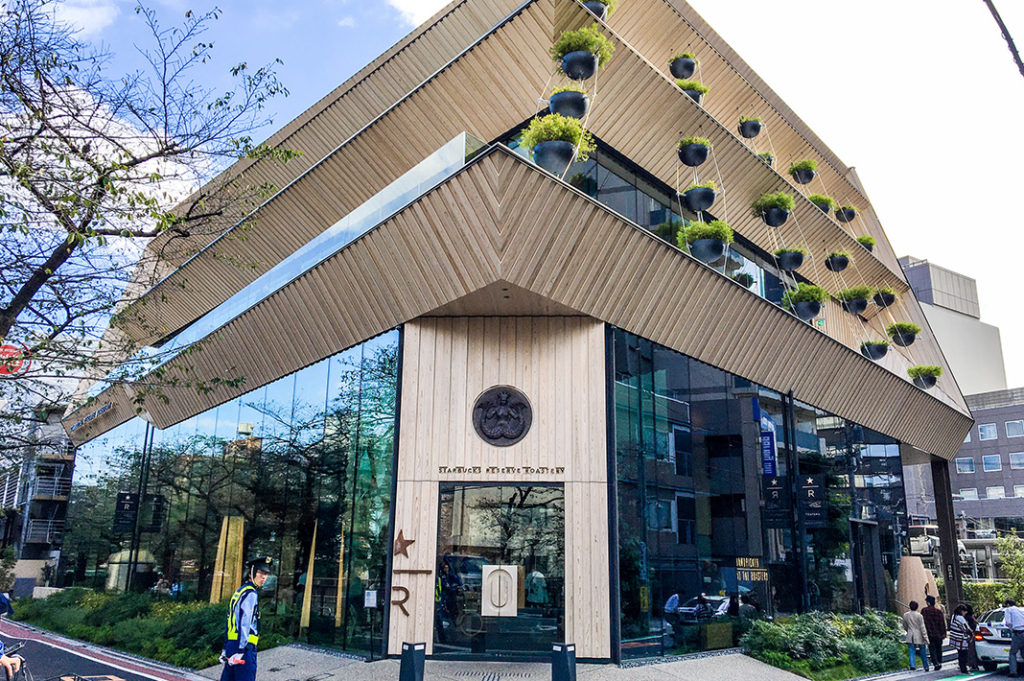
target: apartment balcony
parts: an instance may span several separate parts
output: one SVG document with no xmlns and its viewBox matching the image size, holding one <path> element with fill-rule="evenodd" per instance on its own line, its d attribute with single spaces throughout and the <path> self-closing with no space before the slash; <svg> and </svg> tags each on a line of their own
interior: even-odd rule
<svg viewBox="0 0 1024 681">
<path fill-rule="evenodd" d="M 71 488 L 71 479 L 63 478 L 40 477 L 36 479 L 32 488 L 32 500 L 64 500 L 68 498 Z"/>
<path fill-rule="evenodd" d="M 39 447 L 37 451 L 37 456 L 40 461 L 61 462 L 70 462 L 74 460 L 75 452 L 75 447 L 68 439 L 57 443 L 49 444 Z"/>
<path fill-rule="evenodd" d="M 39 544 L 54 544 L 62 541 L 66 521 L 60 520 L 29 519 L 25 537 L 26 543 Z"/>
</svg>

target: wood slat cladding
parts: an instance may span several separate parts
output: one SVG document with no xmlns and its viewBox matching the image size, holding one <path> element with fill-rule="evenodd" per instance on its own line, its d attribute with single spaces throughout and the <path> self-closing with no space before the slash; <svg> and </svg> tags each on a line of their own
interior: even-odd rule
<svg viewBox="0 0 1024 681">
<path fill-rule="evenodd" d="M 559 182 L 504 147 L 495 147 L 454 177 L 206 340 L 202 352 L 171 361 L 170 370 L 182 363 L 201 377 L 224 376 L 230 366 L 246 376 L 243 387 L 220 386 L 206 395 L 184 388 L 167 388 L 167 402 L 153 401 L 145 405 L 160 428 L 169 426 L 498 281 L 505 281 L 584 314 L 610 323 L 781 392 L 792 390 L 800 399 L 941 456 L 952 458 L 970 427 L 971 419 L 946 393 L 929 394 L 785 312 L 697 262 L 574 189 Z"/>
<path fill-rule="evenodd" d="M 395 569 L 435 569 L 436 559 L 431 549 L 437 546 L 436 502 L 439 481 L 521 484 L 532 482 L 562 483 L 565 491 L 565 548 L 566 640 L 574 641 L 581 657 L 606 658 L 611 655 L 607 607 L 609 600 L 605 348 L 604 323 L 585 317 L 456 317 L 416 319 L 405 324 L 398 471 L 398 504 L 395 528 L 421 546 L 415 556 L 395 558 Z M 484 442 L 475 432 L 471 415 L 478 395 L 497 385 L 511 385 L 527 395 L 533 410 L 533 425 L 523 440 L 509 447 L 495 447 Z M 394 585 L 410 589 L 409 617 L 395 609 L 391 614 L 391 653 L 399 654 L 402 641 L 428 641 L 428 655 L 433 648 L 433 575 L 394 574 Z M 415 498 L 406 502 L 403 492 Z"/>
</svg>

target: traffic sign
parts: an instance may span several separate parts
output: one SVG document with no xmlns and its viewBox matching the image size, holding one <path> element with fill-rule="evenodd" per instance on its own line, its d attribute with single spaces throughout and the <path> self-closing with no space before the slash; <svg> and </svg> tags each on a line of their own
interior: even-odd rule
<svg viewBox="0 0 1024 681">
<path fill-rule="evenodd" d="M 31 364 L 28 356 L 28 352 L 27 348 L 17 346 L 8 344 L 0 345 L 0 376 L 13 376 L 27 372 Z"/>
</svg>

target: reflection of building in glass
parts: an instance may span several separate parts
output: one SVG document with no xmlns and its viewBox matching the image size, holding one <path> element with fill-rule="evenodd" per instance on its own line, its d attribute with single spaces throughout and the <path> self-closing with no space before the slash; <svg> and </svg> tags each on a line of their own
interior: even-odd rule
<svg viewBox="0 0 1024 681">
<path fill-rule="evenodd" d="M 141 546 L 179 597 L 217 601 L 238 580 L 244 558 L 268 553 L 280 564 L 264 610 L 277 632 L 350 651 L 397 654 L 403 642 L 425 641 L 429 655 L 491 659 L 549 652 L 553 640 L 575 642 L 578 657 L 604 660 L 732 647 L 753 617 L 825 608 L 847 612 L 890 604 L 894 577 L 914 561 L 903 561 L 907 527 L 900 463 L 931 463 L 941 501 L 950 501 L 945 465 L 969 429 L 970 415 L 952 379 L 924 392 L 906 377 L 911 363 L 943 364 L 935 339 L 924 329 L 911 352 L 895 346 L 877 363 L 861 354 L 861 342 L 883 338 L 894 317 L 927 325 L 857 178 L 687 5 L 678 0 L 629 0 L 610 18 L 616 50 L 588 123 L 598 140 L 591 159 L 567 167 L 564 181 L 533 163 L 521 140 L 551 69 L 546 57 L 552 34 L 594 23 L 579 2 L 468 0 L 439 15 L 276 137 L 308 153 L 283 169 L 260 161 L 236 172 L 285 187 L 253 215 L 260 228 L 237 240 L 229 223 L 215 244 L 197 234 L 169 273 L 118 323 L 139 346 L 158 347 L 162 373 L 185 372 L 215 384 L 209 392 L 168 387 L 166 399 L 146 400 L 143 419 L 125 386 L 100 383 L 91 391 L 111 407 L 96 416 L 85 406 L 66 416 L 86 471 L 76 496 L 66 570 L 76 583 L 100 584 L 109 557 L 128 546 L 125 535 L 110 535 L 113 498 L 139 484 L 168 502 L 162 533 L 143 533 Z M 765 119 L 782 163 L 814 158 L 824 191 L 864 209 L 845 227 L 800 195 L 801 188 L 764 164 L 753 145 L 732 135 L 738 106 Z M 655 64 L 684 44 L 704 45 L 703 62 L 718 82 L 702 108 L 686 98 Z M 705 266 L 681 247 L 675 229 L 715 218 L 731 221 L 736 240 L 719 260 Z M 713 136 L 713 164 L 680 173 L 673 148 L 681 132 Z M 793 193 L 797 206 L 789 224 L 771 229 L 748 208 L 765 191 Z M 853 315 L 836 302 L 840 289 L 859 284 L 893 289 L 897 301 Z M 810 324 L 783 309 L 783 294 L 800 283 L 821 285 L 829 295 Z M 711 179 L 728 192 L 701 215 L 684 210 L 677 195 L 692 181 Z M 785 245 L 814 251 L 797 275 L 781 270 L 774 252 Z M 851 251 L 853 263 L 840 275 L 820 265 L 831 250 Z M 253 270 L 226 270 L 228 250 L 236 261 L 259 261 Z M 880 244 L 870 253 L 854 238 L 873 234 Z M 952 532 L 952 514 L 941 513 L 938 531 Z M 363 609 L 376 591 L 382 609 Z M 181 329 L 167 338 L 152 329 Z"/>
</svg>

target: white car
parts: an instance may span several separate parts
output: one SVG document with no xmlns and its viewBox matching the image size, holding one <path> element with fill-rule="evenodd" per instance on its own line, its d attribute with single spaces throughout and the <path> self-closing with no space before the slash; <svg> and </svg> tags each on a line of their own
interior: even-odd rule
<svg viewBox="0 0 1024 681">
<path fill-rule="evenodd" d="M 975 635 L 976 648 L 979 661 L 986 671 L 995 671 L 999 664 L 1008 663 L 1008 658 L 1010 647 L 1011 631 L 1003 625 L 1004 611 L 1001 607 L 987 613 L 981 617 Z M 1020 660 L 1024 659 L 1018 654 L 1019 664 L 1023 664 Z"/>
</svg>

